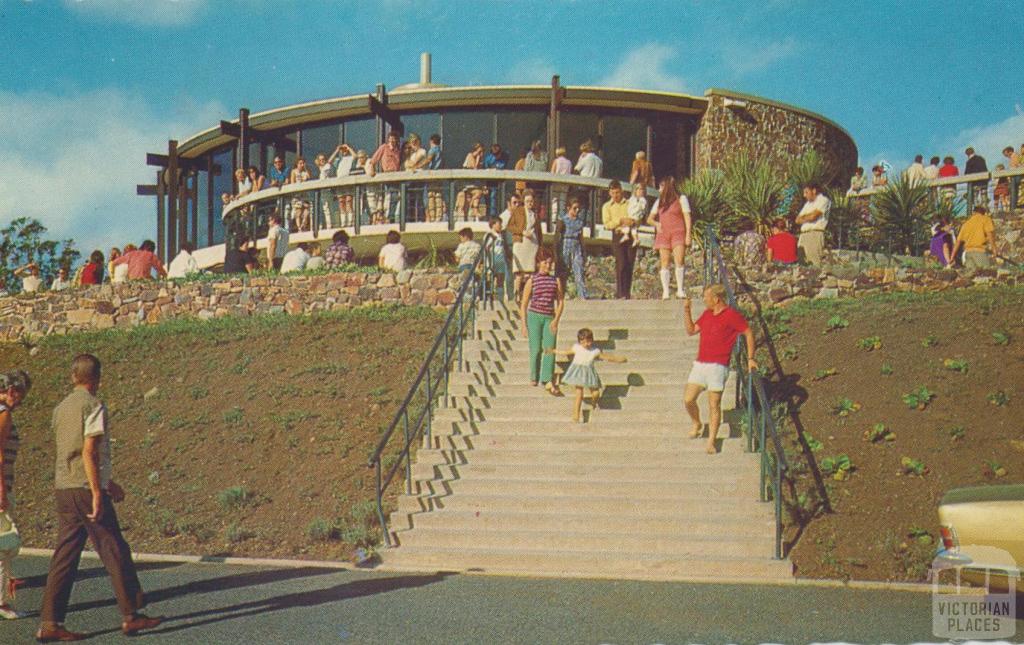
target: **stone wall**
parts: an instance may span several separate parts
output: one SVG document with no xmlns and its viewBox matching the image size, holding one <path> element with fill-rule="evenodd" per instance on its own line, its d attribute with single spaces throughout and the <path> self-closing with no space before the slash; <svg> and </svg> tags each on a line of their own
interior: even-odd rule
<svg viewBox="0 0 1024 645">
<path fill-rule="evenodd" d="M 765 158 L 784 169 L 792 159 L 813 148 L 834 163 L 842 180 L 852 175 L 857 163 L 858 154 L 854 141 L 840 128 L 824 119 L 798 109 L 751 96 L 717 90 L 707 90 L 708 107 L 697 133 L 695 169 L 719 168 L 733 151 L 744 150 L 759 158 Z M 724 104 L 727 97 L 747 102 L 745 109 L 728 108 Z"/>
<path fill-rule="evenodd" d="M 173 318 L 206 319 L 267 313 L 285 313 L 295 315 L 373 304 L 425 305 L 446 307 L 454 303 L 462 275 L 452 270 L 407 270 L 397 274 L 351 273 L 265 277 L 227 277 L 223 280 L 183 282 L 136 282 L 0 298 L 0 340 L 13 341 L 22 337 L 151 324 Z"/>
</svg>

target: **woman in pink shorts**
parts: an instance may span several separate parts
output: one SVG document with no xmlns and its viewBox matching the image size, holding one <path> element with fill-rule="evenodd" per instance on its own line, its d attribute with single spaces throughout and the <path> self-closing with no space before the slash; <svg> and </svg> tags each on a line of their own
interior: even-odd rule
<svg viewBox="0 0 1024 645">
<path fill-rule="evenodd" d="M 654 248 L 658 250 L 660 257 L 660 279 L 663 290 L 662 299 L 666 300 L 670 298 L 671 272 L 669 268 L 670 256 L 674 261 L 678 298 L 686 298 L 684 287 L 684 262 L 686 248 L 691 244 L 691 212 L 687 197 L 676 192 L 674 177 L 668 176 L 661 179 L 659 186 L 660 196 L 652 208 L 647 223 L 656 227 L 656 233 Z"/>
</svg>

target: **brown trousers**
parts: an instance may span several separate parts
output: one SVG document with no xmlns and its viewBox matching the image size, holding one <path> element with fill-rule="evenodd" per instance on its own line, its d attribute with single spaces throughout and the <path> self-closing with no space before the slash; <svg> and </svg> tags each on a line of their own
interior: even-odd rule
<svg viewBox="0 0 1024 645">
<path fill-rule="evenodd" d="M 41 610 L 41 622 L 45 625 L 63 624 L 65 618 L 82 551 L 88 537 L 110 576 L 117 603 L 123 617 L 133 617 L 143 602 L 141 587 L 132 559 L 130 547 L 123 538 L 113 504 L 107 494 L 103 494 L 103 513 L 99 522 L 92 522 L 86 517 L 92 510 L 92 497 L 89 489 L 56 489 L 56 502 L 58 517 L 58 535 L 56 547 L 50 565 Z"/>
</svg>

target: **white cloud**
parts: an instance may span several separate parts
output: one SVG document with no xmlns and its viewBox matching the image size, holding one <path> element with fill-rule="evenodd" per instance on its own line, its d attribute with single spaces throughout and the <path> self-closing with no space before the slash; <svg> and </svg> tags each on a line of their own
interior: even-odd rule
<svg viewBox="0 0 1024 645">
<path fill-rule="evenodd" d="M 606 76 L 598 81 L 597 85 L 619 88 L 656 90 L 680 92 L 687 92 L 687 84 L 684 79 L 670 70 L 678 54 L 676 47 L 653 42 L 635 48 L 627 52 L 618 65 Z"/>
<path fill-rule="evenodd" d="M 519 84 L 548 85 L 551 81 L 551 77 L 558 73 L 553 63 L 543 58 L 531 58 L 518 63 L 509 70 L 507 80 L 511 83 Z"/>
<path fill-rule="evenodd" d="M 47 227 L 52 238 L 74 238 L 80 250 L 104 249 L 155 235 L 155 198 L 135 195 L 136 184 L 152 184 L 157 169 L 145 165 L 145 153 L 164 151 L 168 138 L 181 138 L 216 123 L 228 110 L 215 103 L 199 105 L 185 99 L 165 114 L 158 114 L 140 98 L 117 90 L 102 90 L 73 96 L 59 96 L 41 93 L 23 94 L 0 93 L 0 178 L 0 224 L 22 216 L 34 217 Z"/>
<path fill-rule="evenodd" d="M 140 25 L 175 26 L 188 24 L 205 9 L 205 0 L 64 0 L 65 5 L 84 15 L 94 16 L 101 19 Z"/>
<path fill-rule="evenodd" d="M 765 42 L 751 41 L 731 42 L 724 45 L 721 52 L 723 63 L 729 70 L 738 75 L 743 75 L 763 70 L 782 60 L 794 56 L 799 50 L 799 44 L 791 37 L 781 41 Z"/>
<path fill-rule="evenodd" d="M 1020 105 L 1016 105 L 1014 114 L 997 123 L 977 126 L 963 130 L 945 141 L 939 148 L 942 155 L 951 154 L 958 160 L 958 166 L 963 164 L 963 151 L 969 146 L 974 148 L 976 152 L 986 158 L 989 169 L 994 169 L 997 163 L 1007 163 L 1001 152 L 1004 147 L 1011 146 L 1017 151 L 1024 142 L 1024 110 Z"/>
</svg>

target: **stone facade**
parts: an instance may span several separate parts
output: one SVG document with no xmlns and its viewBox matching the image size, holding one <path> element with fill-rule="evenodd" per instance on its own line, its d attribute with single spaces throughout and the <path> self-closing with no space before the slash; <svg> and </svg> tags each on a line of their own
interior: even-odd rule
<svg viewBox="0 0 1024 645">
<path fill-rule="evenodd" d="M 843 181 L 854 173 L 858 157 L 856 145 L 850 136 L 839 127 L 826 120 L 799 109 L 750 96 L 717 90 L 707 90 L 708 106 L 697 133 L 695 163 L 695 170 L 720 168 L 733 151 L 746 151 L 755 157 L 766 158 L 778 167 L 785 168 L 791 159 L 813 148 L 832 162 L 838 170 L 838 178 Z M 726 98 L 745 101 L 746 108 L 725 107 Z"/>
<path fill-rule="evenodd" d="M 353 273 L 242 278 L 233 277 L 218 281 L 172 282 L 135 282 L 0 298 L 0 340 L 14 341 L 20 338 L 119 327 L 129 327 L 176 318 L 204 319 L 272 313 L 299 315 L 371 304 L 396 304 L 447 307 L 454 303 L 462 278 L 460 273 L 449 270 L 407 270 L 397 274 Z"/>
</svg>

